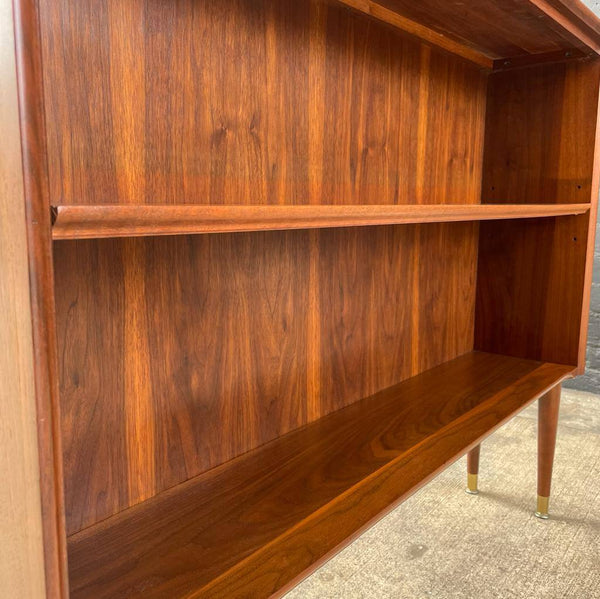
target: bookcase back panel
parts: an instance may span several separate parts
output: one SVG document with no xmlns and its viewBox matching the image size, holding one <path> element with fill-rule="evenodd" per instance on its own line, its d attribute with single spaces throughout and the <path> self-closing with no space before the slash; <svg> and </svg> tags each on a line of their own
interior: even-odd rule
<svg viewBox="0 0 600 599">
<path fill-rule="evenodd" d="M 67 530 L 70 534 L 302 425 L 473 349 L 477 223 L 373 227 L 346 229 L 62 242 L 55 244 L 56 295 Z"/>
<path fill-rule="evenodd" d="M 121 0 L 117 2 L 41 0 L 50 185 L 52 204 L 160 203 L 241 204 L 298 204 L 479 203 L 485 107 L 486 74 L 473 64 L 433 49 L 374 20 L 322 0 Z"/>
</svg>

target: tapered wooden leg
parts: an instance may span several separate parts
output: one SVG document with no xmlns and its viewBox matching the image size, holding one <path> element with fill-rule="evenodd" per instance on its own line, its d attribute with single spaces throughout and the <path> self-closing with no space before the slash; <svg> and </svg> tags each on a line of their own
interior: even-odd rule
<svg viewBox="0 0 600 599">
<path fill-rule="evenodd" d="M 537 509 L 535 514 L 538 518 L 547 519 L 553 466 L 561 392 L 561 387 L 559 384 L 539 399 L 538 414 L 538 460 Z"/>
<path fill-rule="evenodd" d="M 467 477 L 468 481 L 466 492 L 470 494 L 478 494 L 478 474 L 479 468 L 480 448 L 480 444 L 467 453 Z"/>
</svg>

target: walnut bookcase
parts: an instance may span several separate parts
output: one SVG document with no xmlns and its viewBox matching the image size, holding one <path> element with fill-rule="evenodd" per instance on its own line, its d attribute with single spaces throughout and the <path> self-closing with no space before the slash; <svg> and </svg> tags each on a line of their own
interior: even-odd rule
<svg viewBox="0 0 600 599">
<path fill-rule="evenodd" d="M 12 403 L 36 413 L 37 441 L 40 517 L 32 498 L 23 554 L 43 549 L 43 567 L 30 559 L 30 571 L 10 584 L 25 597 L 41 575 L 48 597 L 264 597 L 278 595 L 450 463 L 472 449 L 469 474 L 476 474 L 479 442 L 523 407 L 542 396 L 539 495 L 548 497 L 560 382 L 583 371 L 598 189 L 597 126 L 600 61 L 600 22 L 576 0 L 484 0 L 476 3 L 394 0 L 184 0 L 178 1 L 14 0 L 0 0 L 2 28 L 11 32 L 0 115 L 15 139 L 3 151 L 2 215 L 14 219 L 14 247 L 28 249 L 10 268 L 29 277 L 27 305 L 17 293 L 0 296 L 4 310 L 27 316 L 33 327 L 25 346 L 9 335 L 5 338 L 32 359 L 1 363 L 16 372 L 12 381 L 33 380 L 36 393 L 15 392 Z M 34 473 L 33 461 L 15 456 L 21 470 Z M 26 526 L 14 515 L 12 526 Z"/>
</svg>

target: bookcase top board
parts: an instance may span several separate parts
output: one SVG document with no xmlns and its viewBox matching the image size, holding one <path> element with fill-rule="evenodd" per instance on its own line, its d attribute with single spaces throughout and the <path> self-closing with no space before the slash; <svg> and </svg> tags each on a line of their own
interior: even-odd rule
<svg viewBox="0 0 600 599">
<path fill-rule="evenodd" d="M 517 64 L 535 55 L 547 54 L 549 60 L 566 53 L 567 57 L 599 52 L 600 48 L 600 27 L 597 17 L 578 0 L 510 0 L 499 2 L 492 0 L 483 0 L 475 2 L 428 0 L 417 2 L 409 0 L 382 0 L 378 2 L 367 0 L 339 0 L 344 4 L 412 33 L 430 42 L 490 68 L 501 68 Z"/>
</svg>

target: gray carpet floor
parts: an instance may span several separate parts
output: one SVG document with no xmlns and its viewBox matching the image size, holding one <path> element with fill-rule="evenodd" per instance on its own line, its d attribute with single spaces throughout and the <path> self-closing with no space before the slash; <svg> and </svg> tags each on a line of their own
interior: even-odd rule
<svg viewBox="0 0 600 599">
<path fill-rule="evenodd" d="M 475 598 L 479 599 L 564 598 L 589 599 L 600 598 L 600 396 L 564 389 L 562 399 L 549 520 L 543 521 L 533 517 L 536 493 L 536 437 L 537 405 L 530 406 L 483 443 L 479 477 L 480 495 L 465 495 L 466 458 L 460 460 L 388 515 L 285 596 L 285 599 L 368 599 Z"/>
</svg>

